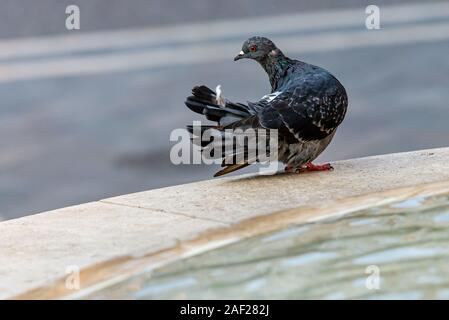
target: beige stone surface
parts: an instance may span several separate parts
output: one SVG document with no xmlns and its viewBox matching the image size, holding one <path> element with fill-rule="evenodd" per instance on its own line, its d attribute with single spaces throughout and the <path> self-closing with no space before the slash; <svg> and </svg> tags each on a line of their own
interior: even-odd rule
<svg viewBox="0 0 449 320">
<path fill-rule="evenodd" d="M 70 207 L 0 223 L 0 299 L 17 294 L 21 292 L 47 283 L 65 276 L 67 271 L 74 266 L 81 268 L 103 261 L 126 255 L 139 255 L 149 251 L 156 251 L 175 245 L 178 241 L 187 239 L 206 229 L 225 226 L 223 224 L 204 220 L 169 214 L 142 209 L 96 202 Z"/>
<path fill-rule="evenodd" d="M 126 195 L 13 220 L 0 222 L 0 299 L 18 295 L 38 297 L 58 297 L 63 290 L 67 266 L 79 266 L 90 279 L 91 284 L 109 279 L 110 275 L 105 273 L 106 268 L 117 278 L 117 270 L 135 270 L 148 267 L 163 255 L 171 259 L 228 243 L 248 234 L 254 227 L 254 221 L 246 225 L 245 220 L 296 208 L 310 208 L 287 213 L 283 226 L 290 221 L 297 221 L 297 214 L 303 215 L 303 221 L 312 221 L 319 211 L 310 209 L 327 206 L 324 216 L 329 216 L 338 207 L 335 201 L 399 188 L 441 181 L 449 181 L 449 148 L 445 148 L 348 160 L 333 163 L 335 170 L 331 172 L 261 176 L 249 175 L 218 179 Z M 358 199 L 357 207 L 369 201 L 378 202 L 379 196 Z M 223 230 L 229 233 L 226 237 L 213 240 L 214 234 L 223 234 Z M 193 246 L 185 241 L 201 238 L 201 247 L 193 240 Z M 278 215 L 273 215 L 265 224 L 271 225 Z M 121 259 L 127 261 L 128 269 L 120 267 Z M 51 291 L 52 284 L 57 282 L 60 289 Z M 35 288 L 40 288 L 31 295 L 25 293 Z M 231 233 L 239 228 L 241 235 Z M 345 208 L 353 202 L 347 201 Z M 406 194 L 413 194 L 413 189 Z"/>
<path fill-rule="evenodd" d="M 384 190 L 449 179 L 449 148 L 441 148 L 414 152 L 393 154 L 341 161 L 333 163 L 335 170 L 331 172 L 314 172 L 302 174 L 281 174 L 273 176 L 261 176 L 247 175 L 238 177 L 217 179 L 213 180 L 131 194 L 112 198 L 105 200 L 109 203 L 115 203 L 179 213 L 231 223 L 237 222 L 244 219 L 281 210 L 327 202 L 340 199 Z"/>
</svg>

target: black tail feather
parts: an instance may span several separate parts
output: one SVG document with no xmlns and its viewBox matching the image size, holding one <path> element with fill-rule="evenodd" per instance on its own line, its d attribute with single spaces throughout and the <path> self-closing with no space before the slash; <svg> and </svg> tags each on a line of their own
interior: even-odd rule
<svg viewBox="0 0 449 320">
<path fill-rule="evenodd" d="M 191 110 L 197 113 L 205 115 L 207 119 L 222 124 L 220 120 L 224 118 L 229 121 L 231 117 L 235 121 L 245 118 L 251 115 L 247 106 L 240 103 L 233 103 L 227 100 L 224 107 L 217 104 L 216 93 L 206 86 L 202 85 L 203 86 L 197 86 L 192 89 L 192 96 L 189 96 L 185 102 L 186 106 Z"/>
<path fill-rule="evenodd" d="M 219 125 L 202 125 L 198 128 L 191 125 L 187 125 L 187 130 L 192 135 L 191 139 L 193 144 L 197 145 L 202 147 L 203 154 L 207 154 L 213 158 L 223 158 L 222 165 L 223 169 L 217 172 L 215 176 L 226 174 L 247 166 L 256 161 L 253 159 L 248 159 L 245 151 L 243 151 L 244 159 L 244 163 L 236 164 L 232 163 L 228 164 L 229 160 L 235 159 L 242 154 L 242 150 L 232 150 L 231 153 L 226 155 L 225 145 L 221 145 L 221 154 L 215 154 L 213 147 L 218 145 L 219 141 L 213 142 L 217 139 L 221 139 L 220 134 L 224 135 L 223 130 L 233 123 L 248 118 L 252 116 L 252 109 L 245 105 L 240 103 L 234 103 L 226 100 L 224 105 L 218 105 L 216 93 L 205 85 L 197 86 L 192 89 L 192 96 L 187 97 L 185 103 L 188 108 L 194 112 L 205 116 L 209 120 L 216 122 Z M 208 141 L 202 141 L 204 132 L 210 129 L 217 129 L 216 136 L 211 137 Z"/>
</svg>

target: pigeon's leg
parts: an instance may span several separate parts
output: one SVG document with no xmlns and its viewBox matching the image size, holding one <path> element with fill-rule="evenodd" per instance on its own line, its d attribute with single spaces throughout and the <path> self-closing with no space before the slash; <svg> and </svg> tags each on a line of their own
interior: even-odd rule
<svg viewBox="0 0 449 320">
<path fill-rule="evenodd" d="M 320 165 L 316 165 L 311 162 L 309 162 L 305 164 L 303 169 L 306 171 L 332 171 L 334 168 L 330 165 L 332 164 L 328 163 Z"/>
</svg>

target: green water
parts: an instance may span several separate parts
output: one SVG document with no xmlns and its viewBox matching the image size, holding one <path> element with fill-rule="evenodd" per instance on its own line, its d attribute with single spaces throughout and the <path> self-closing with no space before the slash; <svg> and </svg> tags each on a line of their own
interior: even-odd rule
<svg viewBox="0 0 449 320">
<path fill-rule="evenodd" d="M 342 217 L 304 225 L 295 226 L 246 240 L 168 265 L 153 272 L 143 273 L 93 294 L 89 298 L 170 299 L 311 299 L 346 299 L 350 298 L 369 299 L 377 298 L 394 299 L 425 299 L 429 298 L 449 299 L 449 195 L 425 198 L 416 198 L 386 206 L 373 208 Z"/>
</svg>

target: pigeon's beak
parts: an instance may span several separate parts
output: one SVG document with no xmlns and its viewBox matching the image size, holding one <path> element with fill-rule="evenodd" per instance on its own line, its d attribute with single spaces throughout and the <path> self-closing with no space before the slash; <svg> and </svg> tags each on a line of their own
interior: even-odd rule
<svg viewBox="0 0 449 320">
<path fill-rule="evenodd" d="M 242 51 L 240 51 L 238 55 L 235 57 L 234 56 L 234 61 L 240 60 L 241 59 L 245 57 L 245 53 Z"/>
</svg>

